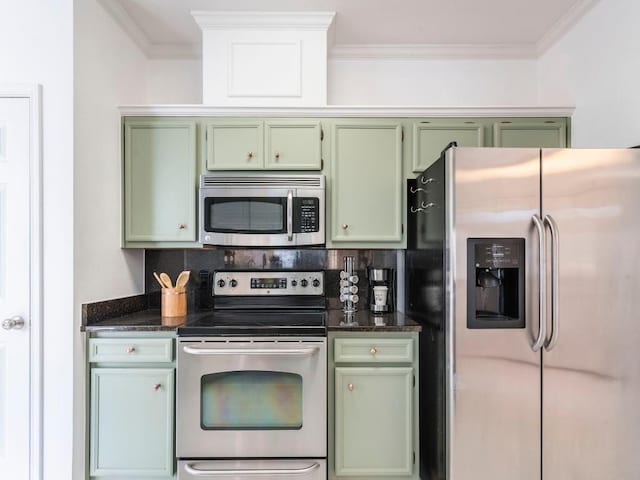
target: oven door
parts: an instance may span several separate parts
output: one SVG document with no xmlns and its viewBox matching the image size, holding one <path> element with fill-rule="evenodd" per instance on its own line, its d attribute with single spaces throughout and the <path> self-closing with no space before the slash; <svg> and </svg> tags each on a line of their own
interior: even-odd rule
<svg viewBox="0 0 640 480">
<path fill-rule="evenodd" d="M 199 460 L 184 460 L 178 462 L 178 479 L 183 480 L 195 480 L 203 478 L 233 480 L 280 480 L 284 479 L 299 480 L 326 480 L 327 476 L 326 469 L 326 459 L 311 459 L 309 460 L 217 460 L 213 461 Z"/>
<path fill-rule="evenodd" d="M 326 457 L 326 339 L 281 337 L 273 338 L 225 338 L 207 337 L 179 339 L 177 366 L 177 426 L 176 449 L 178 458 L 261 458 L 272 457 L 292 458 Z"/>
</svg>

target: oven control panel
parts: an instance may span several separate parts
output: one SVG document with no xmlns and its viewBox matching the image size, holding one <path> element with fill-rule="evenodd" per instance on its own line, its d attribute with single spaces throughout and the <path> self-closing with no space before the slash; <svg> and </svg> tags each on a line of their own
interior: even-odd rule
<svg viewBox="0 0 640 480">
<path fill-rule="evenodd" d="M 213 278 L 213 295 L 255 296 L 266 295 L 324 295 L 324 271 L 309 272 L 291 271 L 216 271 Z"/>
</svg>

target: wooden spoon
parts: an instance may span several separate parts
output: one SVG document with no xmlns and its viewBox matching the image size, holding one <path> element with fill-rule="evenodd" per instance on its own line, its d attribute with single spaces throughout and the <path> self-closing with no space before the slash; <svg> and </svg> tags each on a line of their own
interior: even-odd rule
<svg viewBox="0 0 640 480">
<path fill-rule="evenodd" d="M 162 288 L 166 288 L 166 286 L 159 276 L 156 272 L 153 272 L 153 275 Z"/>
<path fill-rule="evenodd" d="M 165 284 L 166 288 L 170 288 L 171 289 L 173 288 L 173 284 L 171 279 L 167 274 L 163 272 L 164 273 L 160 273 L 160 277 L 163 283 Z"/>
<path fill-rule="evenodd" d="M 182 271 L 179 275 L 176 281 L 176 288 L 184 288 L 188 281 L 190 276 L 190 271 Z"/>
</svg>

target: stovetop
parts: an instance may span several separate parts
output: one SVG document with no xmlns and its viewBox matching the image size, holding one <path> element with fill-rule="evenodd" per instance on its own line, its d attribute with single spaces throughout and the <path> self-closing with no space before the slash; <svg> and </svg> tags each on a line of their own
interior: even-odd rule
<svg viewBox="0 0 640 480">
<path fill-rule="evenodd" d="M 209 315 L 202 316 L 196 320 L 183 326 L 177 328 L 177 336 L 264 336 L 268 335 L 277 336 L 287 335 L 304 336 L 326 336 L 327 328 L 327 315 L 325 310 L 310 310 L 275 309 L 271 310 L 215 310 Z"/>
</svg>

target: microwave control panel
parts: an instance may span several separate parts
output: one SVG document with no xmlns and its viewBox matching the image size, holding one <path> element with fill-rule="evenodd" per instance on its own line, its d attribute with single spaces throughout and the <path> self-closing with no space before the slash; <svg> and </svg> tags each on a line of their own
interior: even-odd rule
<svg viewBox="0 0 640 480">
<path fill-rule="evenodd" d="M 293 198 L 293 229 L 294 233 L 303 233 L 318 232 L 320 228 L 319 222 L 320 216 L 320 210 L 319 199 L 316 197 Z"/>
</svg>

